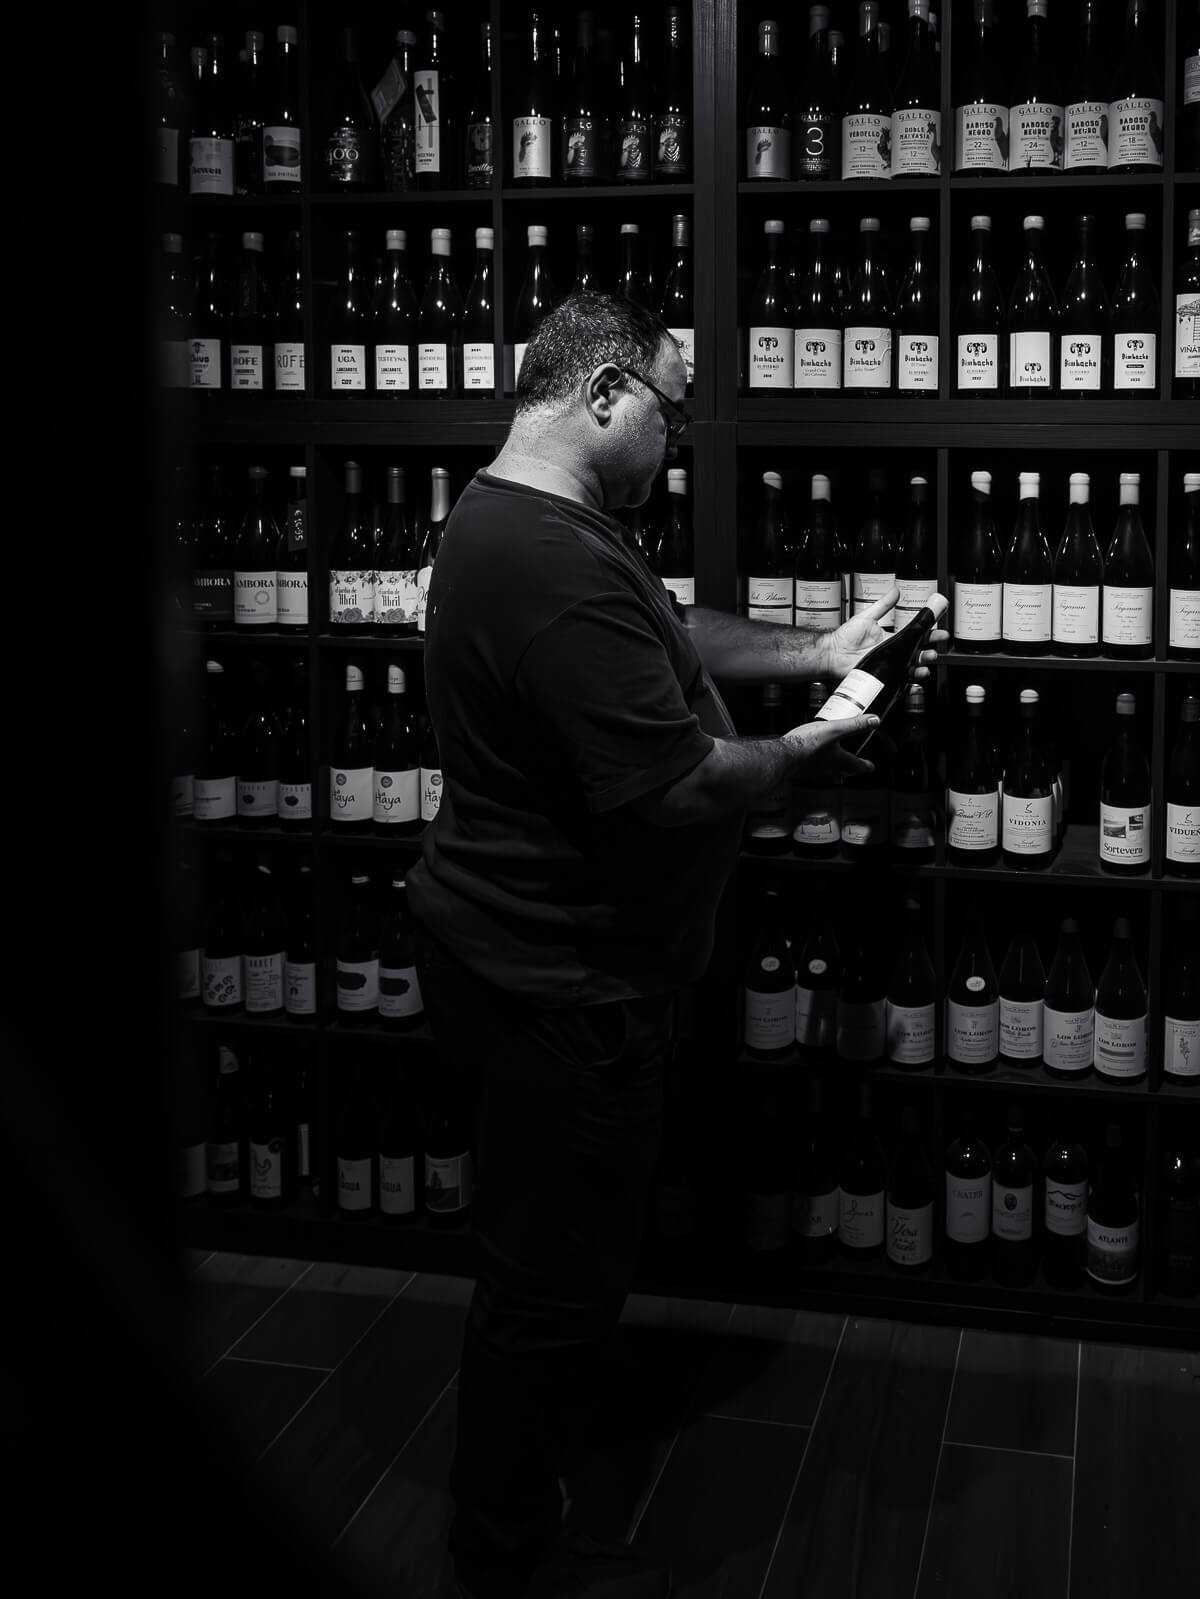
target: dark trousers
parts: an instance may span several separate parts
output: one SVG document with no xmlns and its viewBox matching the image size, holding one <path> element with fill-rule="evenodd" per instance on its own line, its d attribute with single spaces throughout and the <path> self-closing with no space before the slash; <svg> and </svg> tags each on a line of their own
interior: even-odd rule
<svg viewBox="0 0 1200 1599">
<path fill-rule="evenodd" d="M 450 1069 L 477 1076 L 479 1085 L 473 1224 L 480 1264 L 465 1329 L 458 1386 L 456 1451 L 449 1482 L 456 1507 L 448 1541 L 461 1579 L 483 1596 L 519 1594 L 539 1556 L 558 1534 L 563 1509 L 559 1480 L 575 1429 L 586 1426 L 601 1348 L 616 1328 L 634 1271 L 661 1134 L 664 1070 L 674 1035 L 675 997 L 671 994 L 554 1010 L 517 1001 L 474 976 L 441 945 L 422 932 L 418 940 L 418 974 L 432 1030 Z"/>
</svg>

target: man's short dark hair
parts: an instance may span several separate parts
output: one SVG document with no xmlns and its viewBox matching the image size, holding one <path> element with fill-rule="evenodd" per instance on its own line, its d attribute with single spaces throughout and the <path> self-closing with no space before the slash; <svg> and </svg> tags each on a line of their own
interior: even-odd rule
<svg viewBox="0 0 1200 1599">
<path fill-rule="evenodd" d="M 568 294 L 542 319 L 525 349 L 516 390 L 515 409 L 517 413 L 540 406 L 561 404 L 573 398 L 595 369 L 606 362 L 647 370 L 656 358 L 663 340 L 672 338 L 665 323 L 656 314 L 627 299 L 593 291 Z"/>
</svg>

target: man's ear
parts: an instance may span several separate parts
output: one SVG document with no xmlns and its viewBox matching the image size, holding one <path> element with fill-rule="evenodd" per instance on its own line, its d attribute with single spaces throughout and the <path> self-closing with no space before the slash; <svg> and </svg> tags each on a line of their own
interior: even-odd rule
<svg viewBox="0 0 1200 1599">
<path fill-rule="evenodd" d="M 612 390 L 619 384 L 621 376 L 620 370 L 613 362 L 607 362 L 596 368 L 587 380 L 586 389 L 586 400 L 589 412 L 602 426 L 607 426 L 612 419 Z"/>
</svg>

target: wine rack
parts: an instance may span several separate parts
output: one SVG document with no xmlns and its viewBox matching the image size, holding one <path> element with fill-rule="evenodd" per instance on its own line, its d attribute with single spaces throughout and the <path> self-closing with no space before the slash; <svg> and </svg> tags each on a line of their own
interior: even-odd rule
<svg viewBox="0 0 1200 1599">
<path fill-rule="evenodd" d="M 306 852 L 322 906 L 353 862 L 373 874 L 416 858 L 420 840 L 339 839 L 327 818 L 328 734 L 344 662 L 396 654 L 418 707 L 424 700 L 420 639 L 336 638 L 323 621 L 324 553 L 338 524 L 343 461 L 360 458 L 369 478 L 398 463 L 423 487 L 432 463 L 450 467 L 453 496 L 502 443 L 512 413 L 502 362 L 532 222 L 549 227 L 551 272 L 560 293 L 570 281 L 573 229 L 583 220 L 595 226 L 601 275 L 614 273 L 619 224 L 635 220 L 663 269 L 676 213 L 690 220 L 695 314 L 694 424 L 679 455 L 691 478 L 697 603 L 733 612 L 739 604 L 739 542 L 762 470 L 841 473 L 848 484 L 867 462 L 884 467 L 897 488 L 915 471 L 928 476 L 936 516 L 939 590 L 950 593 L 955 519 L 972 468 L 992 470 L 1002 536 L 1020 469 L 1041 469 L 1044 491 L 1065 502 L 1067 473 L 1082 466 L 1114 504 L 1117 471 L 1141 471 L 1143 515 L 1155 558 L 1154 659 L 1132 662 L 944 654 L 930 686 L 934 704 L 978 679 L 1003 690 L 1033 684 L 1088 709 L 1072 729 L 1094 766 L 1117 689 L 1133 687 L 1142 706 L 1157 793 L 1183 682 L 1200 676 L 1200 662 L 1166 660 L 1168 542 L 1178 522 L 1183 472 L 1200 470 L 1200 406 L 1171 398 L 1173 275 L 1183 253 L 1187 209 L 1200 203 L 1200 174 L 1176 169 L 1184 6 L 1161 2 L 1166 138 L 1163 175 L 956 175 L 946 155 L 940 176 L 900 181 L 748 182 L 743 175 L 742 109 L 758 20 L 779 13 L 748 0 L 691 0 L 694 182 L 521 188 L 509 180 L 505 76 L 515 72 L 524 8 L 510 0 L 474 0 L 463 8 L 462 41 L 491 22 L 497 163 L 491 188 L 346 196 L 327 192 L 316 178 L 324 84 L 344 16 L 329 0 L 302 0 L 286 18 L 299 28 L 305 171 L 298 195 L 161 203 L 155 230 L 299 231 L 303 241 L 307 383 L 302 395 L 159 395 L 160 435 L 190 461 L 227 458 L 236 472 L 261 457 L 280 484 L 290 462 L 307 467 L 311 625 L 303 636 L 178 633 L 171 656 L 202 663 L 207 648 L 242 660 L 249 649 L 303 656 L 307 668 L 314 816 L 309 832 L 216 830 L 227 847 Z M 1152 1247 L 1164 1131 L 1183 1115 L 1196 1137 L 1200 1096 L 1162 1083 L 1160 1070 L 1136 1085 L 1062 1083 L 1003 1067 L 981 1078 L 876 1066 L 869 1073 L 886 1123 L 904 1100 L 919 1107 L 935 1169 L 956 1107 L 967 1099 L 1001 1119 L 1007 1096 L 1018 1095 L 1039 1131 L 1071 1100 L 1130 1129 L 1143 1199 L 1143 1266 L 1135 1292 L 1115 1299 L 1086 1286 L 1070 1292 L 953 1281 L 940 1267 L 902 1277 L 880 1260 L 805 1267 L 751 1260 L 722 1229 L 719 1193 L 685 1194 L 684 1165 L 727 1170 L 734 1158 L 721 1129 L 764 1095 L 794 1096 L 809 1069 L 799 1057 L 768 1065 L 740 1056 L 736 998 L 755 891 L 769 872 L 800 900 L 857 895 L 883 907 L 879 869 L 844 861 L 744 858 L 729 893 L 710 973 L 688 998 L 656 1204 L 658 1243 L 648 1246 L 640 1285 L 648 1289 L 1077 1332 L 1090 1336 L 1175 1339 L 1195 1333 L 1200 1304 L 1164 1294 Z M 1097 215 L 1107 251 L 1118 251 L 1125 212 L 1145 211 L 1162 302 L 1158 391 L 1151 397 L 956 398 L 950 368 L 952 310 L 974 211 L 990 211 L 1001 285 L 1011 280 L 1025 210 L 1045 211 L 1056 251 L 1077 208 Z M 742 388 L 746 305 L 760 262 L 763 221 L 780 216 L 798 237 L 813 217 L 829 216 L 852 254 L 858 218 L 881 216 L 899 257 L 911 215 L 928 216 L 939 294 L 940 383 L 933 396 L 751 395 Z M 419 291 L 432 226 L 451 227 L 454 276 L 465 291 L 477 225 L 495 230 L 496 390 L 443 400 L 331 395 L 321 360 L 342 228 L 359 228 L 381 251 L 385 228 L 407 229 L 411 277 Z M 936 971 L 948 973 L 964 898 L 979 898 L 1007 926 L 1017 901 L 1056 918 L 1067 899 L 1099 925 L 1130 908 L 1151 1000 L 1151 1058 L 1162 1045 L 1162 967 L 1173 905 L 1195 887 L 1163 874 L 1161 837 L 1148 875 L 1116 882 L 1096 866 L 1096 822 L 1079 808 L 1050 870 L 1036 875 L 949 866 L 941 837 L 933 860 L 904 875 L 923 899 Z M 194 1245 L 470 1272 L 470 1232 L 344 1224 L 333 1207 L 328 1144 L 317 1157 L 318 1186 L 279 1214 L 189 1204 L 182 1223 Z M 313 1059 L 316 1127 L 332 1114 L 344 1053 L 408 1060 L 423 1080 L 437 1073 L 437 1051 L 426 1028 L 397 1040 L 378 1028 L 341 1029 L 326 1008 L 312 1024 L 188 1014 L 174 1029 L 182 1059 L 227 1038 L 301 1040 Z M 154 21 L 186 42 L 217 26 L 232 40 L 247 26 L 278 20 L 223 1 L 207 7 L 181 3 Z M 955 35 L 969 24 L 967 0 L 942 0 L 939 19 L 943 140 L 952 140 Z M 363 59 L 383 67 L 404 17 L 370 4 L 359 9 Z M 697 1206 L 710 1218 L 712 1247 L 699 1247 L 679 1216 Z M 560 27 L 568 59 L 576 7 L 541 7 Z M 853 50 L 855 8 L 842 0 L 831 9 Z M 894 50 L 903 49 L 905 6 L 888 0 Z M 803 7 L 786 17 L 784 49 L 800 47 Z M 326 924 L 318 939 L 327 985 L 332 933 Z M 639 7 L 655 37 L 662 7 Z M 1104 507 L 1095 524 L 1103 543 L 1112 520 Z M 617 7 L 612 26 L 622 30 L 633 7 Z"/>
</svg>

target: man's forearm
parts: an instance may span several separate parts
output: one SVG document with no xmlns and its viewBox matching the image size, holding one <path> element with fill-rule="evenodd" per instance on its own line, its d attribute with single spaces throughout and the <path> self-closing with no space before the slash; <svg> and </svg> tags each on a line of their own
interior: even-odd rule
<svg viewBox="0 0 1200 1599">
<path fill-rule="evenodd" d="M 794 775 L 805 759 L 801 745 L 779 737 L 714 739 L 714 746 L 698 766 L 663 790 L 632 803 L 635 810 L 646 819 L 662 826 L 673 827 L 712 821 L 749 809 L 757 800 Z"/>
<path fill-rule="evenodd" d="M 815 680 L 828 670 L 828 634 L 779 623 L 762 622 L 699 606 L 689 606 L 685 613 L 685 626 L 705 666 L 713 677 L 731 684 L 768 681 Z"/>
</svg>

